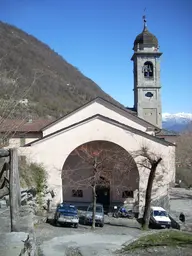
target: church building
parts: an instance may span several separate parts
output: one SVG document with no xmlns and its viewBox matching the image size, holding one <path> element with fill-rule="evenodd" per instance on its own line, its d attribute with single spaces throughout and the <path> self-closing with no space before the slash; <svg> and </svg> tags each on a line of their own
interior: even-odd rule
<svg viewBox="0 0 192 256">
<path fill-rule="evenodd" d="M 162 54 L 159 50 L 159 45 L 156 36 L 149 32 L 145 18 L 143 31 L 136 38 L 134 42 L 132 59 L 134 70 L 134 108 L 128 108 L 120 107 L 104 99 L 98 97 L 70 113 L 45 126 L 33 131 L 33 139 L 19 149 L 21 155 L 25 155 L 29 161 L 43 164 L 48 174 L 48 185 L 55 193 L 53 200 L 55 204 L 62 201 L 73 203 L 77 205 L 92 203 L 92 193 L 91 186 L 82 183 L 78 183 L 78 177 L 82 179 L 82 175 L 88 175 L 83 165 L 77 169 L 74 164 L 77 159 L 73 156 L 77 149 L 84 147 L 98 145 L 104 149 L 118 147 L 131 159 L 131 163 L 134 163 L 134 168 L 130 168 L 129 176 L 120 176 L 121 171 L 123 167 L 119 167 L 119 175 L 114 176 L 113 171 L 114 166 L 119 166 L 118 163 L 111 166 L 111 177 L 113 177 L 105 188 L 98 191 L 98 203 L 108 204 L 109 207 L 115 204 L 127 204 L 135 211 L 142 212 L 145 200 L 145 194 L 149 172 L 147 166 L 141 165 L 142 156 L 135 158 L 134 154 L 143 148 L 147 148 L 153 157 L 162 157 L 162 162 L 158 166 L 153 188 L 152 197 L 154 203 L 168 208 L 169 200 L 169 189 L 175 181 L 175 151 L 174 136 L 168 131 L 162 129 L 162 113 L 161 92 L 160 69 L 160 58 Z M 69 170 L 77 173 L 76 180 L 69 182 Z M 119 180 L 123 181 L 119 187 Z M 34 134 L 38 135 L 36 139 Z M 95 148 L 96 153 L 99 151 Z"/>
</svg>

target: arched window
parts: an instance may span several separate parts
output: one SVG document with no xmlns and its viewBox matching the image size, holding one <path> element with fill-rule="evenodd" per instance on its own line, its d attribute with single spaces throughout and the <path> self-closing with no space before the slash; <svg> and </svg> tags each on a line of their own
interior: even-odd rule
<svg viewBox="0 0 192 256">
<path fill-rule="evenodd" d="M 153 78 L 153 64 L 151 62 L 147 61 L 146 63 L 145 61 L 142 71 L 144 73 L 144 77 L 147 78 Z"/>
</svg>

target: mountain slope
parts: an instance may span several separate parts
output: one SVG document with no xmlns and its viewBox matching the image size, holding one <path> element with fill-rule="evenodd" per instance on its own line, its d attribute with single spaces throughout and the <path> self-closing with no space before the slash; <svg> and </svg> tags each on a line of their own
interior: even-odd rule
<svg viewBox="0 0 192 256">
<path fill-rule="evenodd" d="M 1 92 L 0 107 L 0 116 L 19 117 L 23 116 L 40 117 L 51 116 L 58 117 L 72 110 L 97 96 L 102 97 L 118 105 L 121 105 L 104 92 L 99 86 L 80 72 L 47 46 L 30 35 L 13 26 L 0 22 L 0 88 Z"/>
<path fill-rule="evenodd" d="M 178 113 L 174 114 L 164 113 L 162 116 L 163 124 L 163 128 L 165 129 L 172 130 L 178 132 L 184 131 L 189 130 L 187 131 L 192 131 L 192 113 Z"/>
</svg>

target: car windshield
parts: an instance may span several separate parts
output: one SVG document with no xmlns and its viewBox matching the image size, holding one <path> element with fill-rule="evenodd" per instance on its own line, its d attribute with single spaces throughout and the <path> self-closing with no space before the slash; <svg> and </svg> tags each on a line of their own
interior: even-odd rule
<svg viewBox="0 0 192 256">
<path fill-rule="evenodd" d="M 168 215 L 166 211 L 156 210 L 154 210 L 153 214 L 154 216 L 158 216 L 167 217 Z"/>
<path fill-rule="evenodd" d="M 77 211 L 76 207 L 68 205 L 60 205 L 59 209 L 66 211 L 74 212 L 78 212 Z"/>
<path fill-rule="evenodd" d="M 102 213 L 103 211 L 101 206 L 96 206 L 96 212 L 98 213 Z M 88 212 L 89 211 L 93 212 L 93 206 L 91 206 L 88 208 Z"/>
</svg>

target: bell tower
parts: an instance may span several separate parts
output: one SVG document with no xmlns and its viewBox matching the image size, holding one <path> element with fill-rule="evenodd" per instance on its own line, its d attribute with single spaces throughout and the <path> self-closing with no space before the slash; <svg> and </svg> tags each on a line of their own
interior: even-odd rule
<svg viewBox="0 0 192 256">
<path fill-rule="evenodd" d="M 144 27 L 142 33 L 137 36 L 134 42 L 134 48 L 133 46 L 134 53 L 131 59 L 133 61 L 134 79 L 134 108 L 136 109 L 138 117 L 139 117 L 160 128 L 162 128 L 162 117 L 161 94 L 160 71 L 160 57 L 163 53 L 159 52 L 158 40 L 154 35 L 148 31 L 147 24 L 145 15 L 143 17 L 144 23 Z"/>
</svg>

